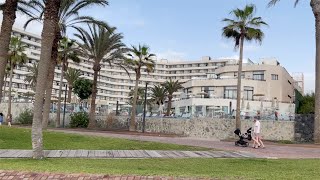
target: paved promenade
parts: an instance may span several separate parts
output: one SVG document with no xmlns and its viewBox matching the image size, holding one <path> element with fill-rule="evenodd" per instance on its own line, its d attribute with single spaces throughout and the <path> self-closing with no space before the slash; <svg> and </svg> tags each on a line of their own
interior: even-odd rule
<svg viewBox="0 0 320 180">
<path fill-rule="evenodd" d="M 265 143 L 266 147 L 265 149 L 255 149 L 248 147 L 236 147 L 233 142 L 218 141 L 214 140 L 204 139 L 199 139 L 186 137 L 164 136 L 166 137 L 159 136 L 155 136 L 148 134 L 144 135 L 141 133 L 118 132 L 102 131 L 78 130 L 64 129 L 66 130 L 58 129 L 51 129 L 48 131 L 54 131 L 74 134 L 87 135 L 106 137 L 122 138 L 127 139 L 145 141 L 168 143 L 183 145 L 196 146 L 209 148 L 222 150 L 223 151 L 242 152 L 251 154 L 257 157 L 266 158 L 288 158 L 292 159 L 311 158 L 320 158 L 320 145 L 306 144 L 279 144 L 267 142 Z"/>
</svg>

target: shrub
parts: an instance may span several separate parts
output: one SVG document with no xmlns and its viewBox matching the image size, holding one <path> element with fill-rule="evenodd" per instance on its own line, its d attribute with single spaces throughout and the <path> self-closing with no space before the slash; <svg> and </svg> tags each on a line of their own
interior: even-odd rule
<svg viewBox="0 0 320 180">
<path fill-rule="evenodd" d="M 26 109 L 21 113 L 20 113 L 18 117 L 17 116 L 16 121 L 22 124 L 27 125 L 31 125 L 32 123 L 33 118 L 33 114 L 32 110 L 28 109 Z"/>
<path fill-rule="evenodd" d="M 83 128 L 87 128 L 89 121 L 89 116 L 87 112 L 78 112 L 76 113 L 72 113 L 70 116 L 71 120 L 70 123 L 70 127 L 73 128 L 79 127 Z"/>
</svg>

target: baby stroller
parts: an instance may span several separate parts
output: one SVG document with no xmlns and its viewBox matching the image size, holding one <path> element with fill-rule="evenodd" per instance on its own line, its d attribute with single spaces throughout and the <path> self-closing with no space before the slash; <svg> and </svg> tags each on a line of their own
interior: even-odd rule
<svg viewBox="0 0 320 180">
<path fill-rule="evenodd" d="M 239 136 L 240 139 L 237 141 L 235 143 L 236 146 L 241 146 L 245 147 L 249 146 L 249 142 L 246 141 L 244 140 L 247 139 L 249 141 L 252 139 L 251 132 L 252 128 L 249 128 L 246 133 L 242 134 L 241 133 L 240 129 L 236 129 L 234 132 L 235 134 Z"/>
</svg>

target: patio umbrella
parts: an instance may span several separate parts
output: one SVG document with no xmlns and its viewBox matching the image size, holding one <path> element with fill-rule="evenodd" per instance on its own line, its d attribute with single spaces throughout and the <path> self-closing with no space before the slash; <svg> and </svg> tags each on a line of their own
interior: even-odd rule
<svg viewBox="0 0 320 180">
<path fill-rule="evenodd" d="M 186 106 L 185 109 L 184 113 L 185 112 L 186 113 L 190 112 L 188 110 L 188 106 Z"/>
<path fill-rule="evenodd" d="M 246 109 L 249 110 L 250 110 L 250 106 L 249 102 L 247 102 L 247 106 Z"/>
<path fill-rule="evenodd" d="M 277 99 L 276 104 L 276 109 L 279 110 L 279 101 Z"/>
</svg>

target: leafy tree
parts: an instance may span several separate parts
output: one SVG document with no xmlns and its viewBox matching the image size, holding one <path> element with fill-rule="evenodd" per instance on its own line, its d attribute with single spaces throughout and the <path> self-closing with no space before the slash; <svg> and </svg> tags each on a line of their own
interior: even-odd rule
<svg viewBox="0 0 320 180">
<path fill-rule="evenodd" d="M 93 61 L 93 72 L 94 70 L 93 79 L 92 94 L 90 111 L 89 116 L 90 118 L 88 128 L 95 128 L 96 124 L 95 117 L 95 112 L 96 106 L 95 102 L 97 94 L 97 90 L 98 74 L 101 69 L 101 62 L 109 63 L 110 66 L 115 65 L 124 68 L 123 63 L 124 55 L 127 51 L 126 45 L 122 43 L 123 35 L 115 32 L 116 28 L 108 29 L 102 26 L 92 25 L 88 25 L 89 32 L 82 28 L 78 28 L 78 34 L 75 34 L 76 37 L 80 39 L 79 47 L 83 50 L 83 55 L 87 57 Z"/>
<path fill-rule="evenodd" d="M 315 110 L 314 108 L 315 106 L 315 93 L 310 93 L 312 94 L 308 94 L 302 97 L 302 98 L 299 102 L 298 112 L 296 113 L 301 114 L 314 114 Z"/>
<path fill-rule="evenodd" d="M 24 80 L 26 82 L 28 82 L 35 92 L 35 90 L 36 82 L 38 74 L 38 63 L 33 63 L 32 66 L 27 66 L 28 72 L 29 72 L 26 76 Z"/>
<path fill-rule="evenodd" d="M 74 82 L 79 79 L 81 75 L 81 71 L 77 69 L 69 68 L 68 68 L 67 72 L 65 74 L 65 79 L 67 80 L 68 84 L 69 91 L 68 92 L 68 100 L 66 100 L 70 103 L 71 102 L 71 98 L 73 87 Z"/>
<path fill-rule="evenodd" d="M 20 65 L 26 63 L 27 59 L 28 59 L 26 54 L 24 53 L 27 46 L 21 42 L 21 38 L 16 37 L 12 37 L 10 42 L 9 49 L 9 62 L 8 62 L 10 69 L 10 73 L 9 92 L 9 98 L 8 111 L 8 115 L 12 114 L 11 113 L 11 100 L 12 96 L 11 94 L 12 86 L 13 70 L 17 65 Z"/>
<path fill-rule="evenodd" d="M 179 90 L 183 88 L 182 84 L 184 83 L 177 81 L 179 80 L 174 81 L 173 82 L 171 78 L 168 82 L 167 80 L 163 85 L 168 93 L 168 106 L 166 115 L 169 116 L 170 114 L 171 107 L 173 95 L 173 93 L 178 91 Z"/>
<path fill-rule="evenodd" d="M 261 43 L 264 36 L 264 34 L 259 28 L 264 25 L 268 25 L 262 19 L 261 17 L 254 17 L 256 9 L 254 5 L 247 5 L 242 9 L 237 9 L 233 10 L 229 13 L 233 16 L 233 19 L 224 18 L 222 21 L 227 24 L 222 30 L 222 35 L 227 38 L 235 40 L 235 48 L 240 48 L 239 63 L 238 72 L 237 95 L 236 121 L 236 128 L 241 128 L 240 113 L 241 88 L 241 81 L 242 65 L 243 55 L 244 41 L 251 41 L 255 40 Z"/>
<path fill-rule="evenodd" d="M 144 100 L 144 88 L 140 87 L 138 89 L 138 94 L 137 99 L 136 101 L 138 105 L 142 105 Z M 135 92 L 133 88 L 129 93 L 130 103 L 132 106 L 133 102 L 134 92 Z"/>
<path fill-rule="evenodd" d="M 73 85 L 73 92 L 82 100 L 88 99 L 92 93 L 92 90 L 93 82 L 90 80 L 82 78 L 80 78 L 76 80 Z"/>
<path fill-rule="evenodd" d="M 139 81 L 141 77 L 141 72 L 142 68 L 145 68 L 145 71 L 149 73 L 153 72 L 155 64 L 154 60 L 153 59 L 155 56 L 155 54 L 152 54 L 148 51 L 150 51 L 149 47 L 145 45 L 139 45 L 138 47 L 132 46 L 131 52 L 132 53 L 128 54 L 131 58 L 132 59 L 127 59 L 126 62 L 127 66 L 134 71 L 136 76 L 135 81 L 135 85 L 134 92 L 132 109 L 131 114 L 130 125 L 129 130 L 131 131 L 135 131 L 135 123 L 137 103 L 138 91 L 139 86 L 138 88 Z"/>
<path fill-rule="evenodd" d="M 151 97 L 154 102 L 159 105 L 163 104 L 167 95 L 168 91 L 167 90 L 164 86 L 158 85 L 156 85 L 151 88 Z"/>
</svg>

